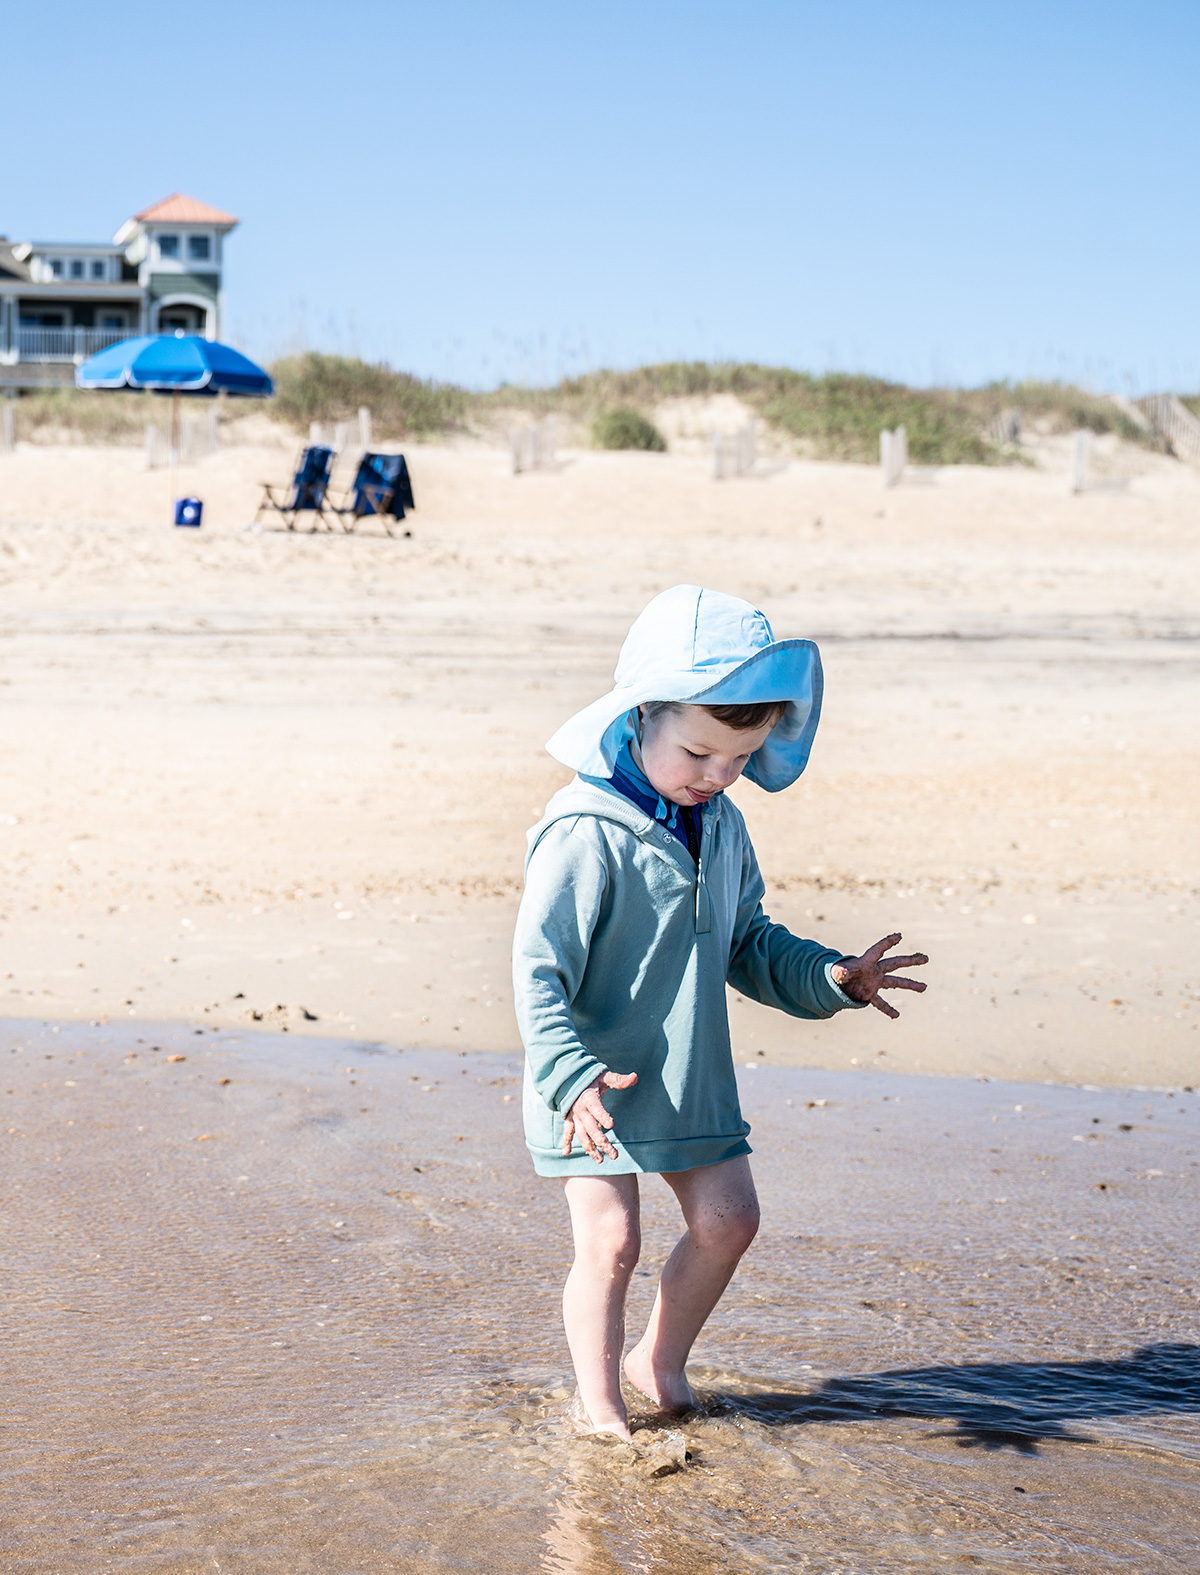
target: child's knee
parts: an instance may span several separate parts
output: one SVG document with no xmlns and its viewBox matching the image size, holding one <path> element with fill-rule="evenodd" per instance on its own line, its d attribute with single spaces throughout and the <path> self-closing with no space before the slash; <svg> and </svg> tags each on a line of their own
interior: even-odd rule
<svg viewBox="0 0 1200 1575">
<path fill-rule="evenodd" d="M 592 1265 L 611 1274 L 631 1274 L 638 1261 L 641 1247 L 641 1233 L 637 1222 L 615 1218 L 595 1224 L 587 1233 L 585 1241 L 580 1243 L 581 1250 Z"/>
<path fill-rule="evenodd" d="M 740 1258 L 754 1241 L 760 1225 L 760 1213 L 757 1201 L 737 1208 L 712 1212 L 691 1231 L 699 1246 L 718 1252 L 727 1257 Z"/>
<path fill-rule="evenodd" d="M 631 1273 L 636 1266 L 640 1256 L 641 1246 L 641 1237 L 640 1228 L 635 1224 L 628 1224 L 624 1229 L 612 1231 L 607 1243 L 607 1252 L 615 1272 Z"/>
</svg>

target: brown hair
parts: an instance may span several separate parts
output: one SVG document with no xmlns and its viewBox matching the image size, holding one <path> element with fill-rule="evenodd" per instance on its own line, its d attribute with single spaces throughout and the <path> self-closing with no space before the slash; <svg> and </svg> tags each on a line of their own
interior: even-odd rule
<svg viewBox="0 0 1200 1575">
<path fill-rule="evenodd" d="M 768 724 L 775 727 L 786 713 L 787 701 L 770 702 L 721 705 L 702 705 L 697 708 L 706 712 L 719 722 L 735 731 L 751 731 Z M 646 704 L 646 714 L 650 716 L 665 710 L 678 711 L 684 702 L 654 701 Z"/>
</svg>

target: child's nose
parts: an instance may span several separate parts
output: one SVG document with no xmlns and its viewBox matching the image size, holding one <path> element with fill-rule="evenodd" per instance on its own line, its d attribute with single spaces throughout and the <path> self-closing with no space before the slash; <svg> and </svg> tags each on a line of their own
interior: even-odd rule
<svg viewBox="0 0 1200 1575">
<path fill-rule="evenodd" d="M 740 774 L 740 769 L 737 764 L 732 762 L 726 765 L 715 764 L 711 766 L 708 775 L 709 780 L 713 782 L 715 786 L 722 789 L 732 784 Z"/>
</svg>

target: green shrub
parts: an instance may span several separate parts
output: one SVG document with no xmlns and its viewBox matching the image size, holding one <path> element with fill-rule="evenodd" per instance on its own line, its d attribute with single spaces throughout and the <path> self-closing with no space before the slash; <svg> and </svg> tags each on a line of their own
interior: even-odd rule
<svg viewBox="0 0 1200 1575">
<path fill-rule="evenodd" d="M 597 447 L 610 450 L 632 450 L 650 452 L 666 452 L 667 444 L 662 434 L 654 424 L 638 411 L 627 406 L 604 410 L 593 421 L 591 431 L 593 444 Z"/>
</svg>

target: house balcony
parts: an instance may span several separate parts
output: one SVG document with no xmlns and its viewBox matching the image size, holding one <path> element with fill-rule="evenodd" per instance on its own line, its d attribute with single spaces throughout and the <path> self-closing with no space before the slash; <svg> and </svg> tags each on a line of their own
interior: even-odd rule
<svg viewBox="0 0 1200 1575">
<path fill-rule="evenodd" d="M 136 334 L 138 330 L 130 328 L 35 327 L 20 326 L 12 336 L 12 344 L 7 347 L 0 344 L 0 364 L 11 366 L 21 363 L 60 363 L 77 365 L 93 354 Z"/>
</svg>

